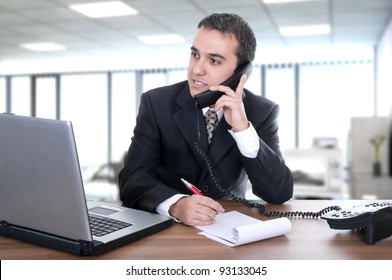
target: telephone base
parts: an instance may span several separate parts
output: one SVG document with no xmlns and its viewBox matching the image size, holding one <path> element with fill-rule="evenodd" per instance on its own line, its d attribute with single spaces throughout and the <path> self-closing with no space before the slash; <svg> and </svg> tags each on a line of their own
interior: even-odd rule
<svg viewBox="0 0 392 280">
<path fill-rule="evenodd" d="M 369 245 L 371 245 L 380 240 L 392 236 L 392 203 L 380 202 L 375 202 L 371 203 L 361 204 L 349 209 L 340 210 L 331 212 L 324 215 L 320 218 L 327 220 L 328 223 L 331 229 L 339 229 L 364 230 L 365 234 L 364 242 Z"/>
<path fill-rule="evenodd" d="M 365 228 L 365 238 L 364 242 L 369 245 L 373 245 L 375 242 L 386 238 L 392 236 L 392 218 L 389 218 L 384 221 L 380 222 L 370 225 Z"/>
</svg>

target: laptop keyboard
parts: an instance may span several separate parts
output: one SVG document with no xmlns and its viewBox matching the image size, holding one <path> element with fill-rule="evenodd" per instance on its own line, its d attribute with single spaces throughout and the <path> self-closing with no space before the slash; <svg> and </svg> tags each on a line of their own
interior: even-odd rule
<svg viewBox="0 0 392 280">
<path fill-rule="evenodd" d="M 90 224 L 92 233 L 94 236 L 101 237 L 108 234 L 113 232 L 127 227 L 132 226 L 132 224 L 113 219 L 101 217 L 94 216 L 90 216 Z"/>
</svg>

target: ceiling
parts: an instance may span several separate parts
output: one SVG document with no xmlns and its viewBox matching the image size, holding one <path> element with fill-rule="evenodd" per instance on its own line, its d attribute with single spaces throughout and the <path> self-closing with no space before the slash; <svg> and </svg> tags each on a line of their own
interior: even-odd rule
<svg viewBox="0 0 392 280">
<path fill-rule="evenodd" d="M 188 51 L 199 20 L 212 12 L 224 12 L 237 13 L 247 20 L 255 32 L 259 46 L 266 49 L 287 49 L 303 47 L 330 46 L 375 46 L 392 17 L 392 0 L 325 0 L 284 4 L 267 5 L 257 0 L 122 0 L 140 13 L 132 16 L 95 19 L 85 17 L 67 8 L 70 4 L 102 1 L 106 0 L 0 0 L 0 61 L 80 57 L 97 56 L 124 55 L 150 52 L 162 54 L 169 50 L 178 49 Z M 330 35 L 293 38 L 282 38 L 277 29 L 283 26 L 324 24 L 330 23 L 332 31 Z M 136 38 L 141 35 L 154 35 L 173 33 L 186 37 L 186 43 L 181 45 L 147 46 Z M 55 52 L 35 52 L 24 49 L 19 45 L 37 42 L 54 42 L 68 47 L 65 51 Z"/>
</svg>

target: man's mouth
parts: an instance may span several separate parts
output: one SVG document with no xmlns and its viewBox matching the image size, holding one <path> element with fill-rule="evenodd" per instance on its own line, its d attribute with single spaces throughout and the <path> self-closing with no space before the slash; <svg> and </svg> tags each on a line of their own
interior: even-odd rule
<svg viewBox="0 0 392 280">
<path fill-rule="evenodd" d="M 195 87 L 200 88 L 208 87 L 208 84 L 202 82 L 197 80 L 192 80 Z"/>
<path fill-rule="evenodd" d="M 200 93 L 205 91 L 209 89 L 209 84 L 206 83 L 202 81 L 194 79 L 192 79 L 192 78 L 188 80 L 190 88 L 191 94 L 193 96 Z"/>
</svg>

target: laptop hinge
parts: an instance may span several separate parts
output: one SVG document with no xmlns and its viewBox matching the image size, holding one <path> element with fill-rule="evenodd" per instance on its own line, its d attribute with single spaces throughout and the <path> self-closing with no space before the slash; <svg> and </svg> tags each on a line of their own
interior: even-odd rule
<svg viewBox="0 0 392 280">
<path fill-rule="evenodd" d="M 87 256 L 93 254 L 94 243 L 90 241 L 80 240 L 79 239 L 80 249 L 80 254 L 83 256 Z"/>
<path fill-rule="evenodd" d="M 28 242 L 58 250 L 84 256 L 92 254 L 94 245 L 92 241 L 88 241 L 80 240 L 79 241 L 45 233 L 31 229 L 17 226 L 11 224 L 6 221 L 2 220 L 0 224 L 0 235 L 1 235 Z"/>
</svg>

